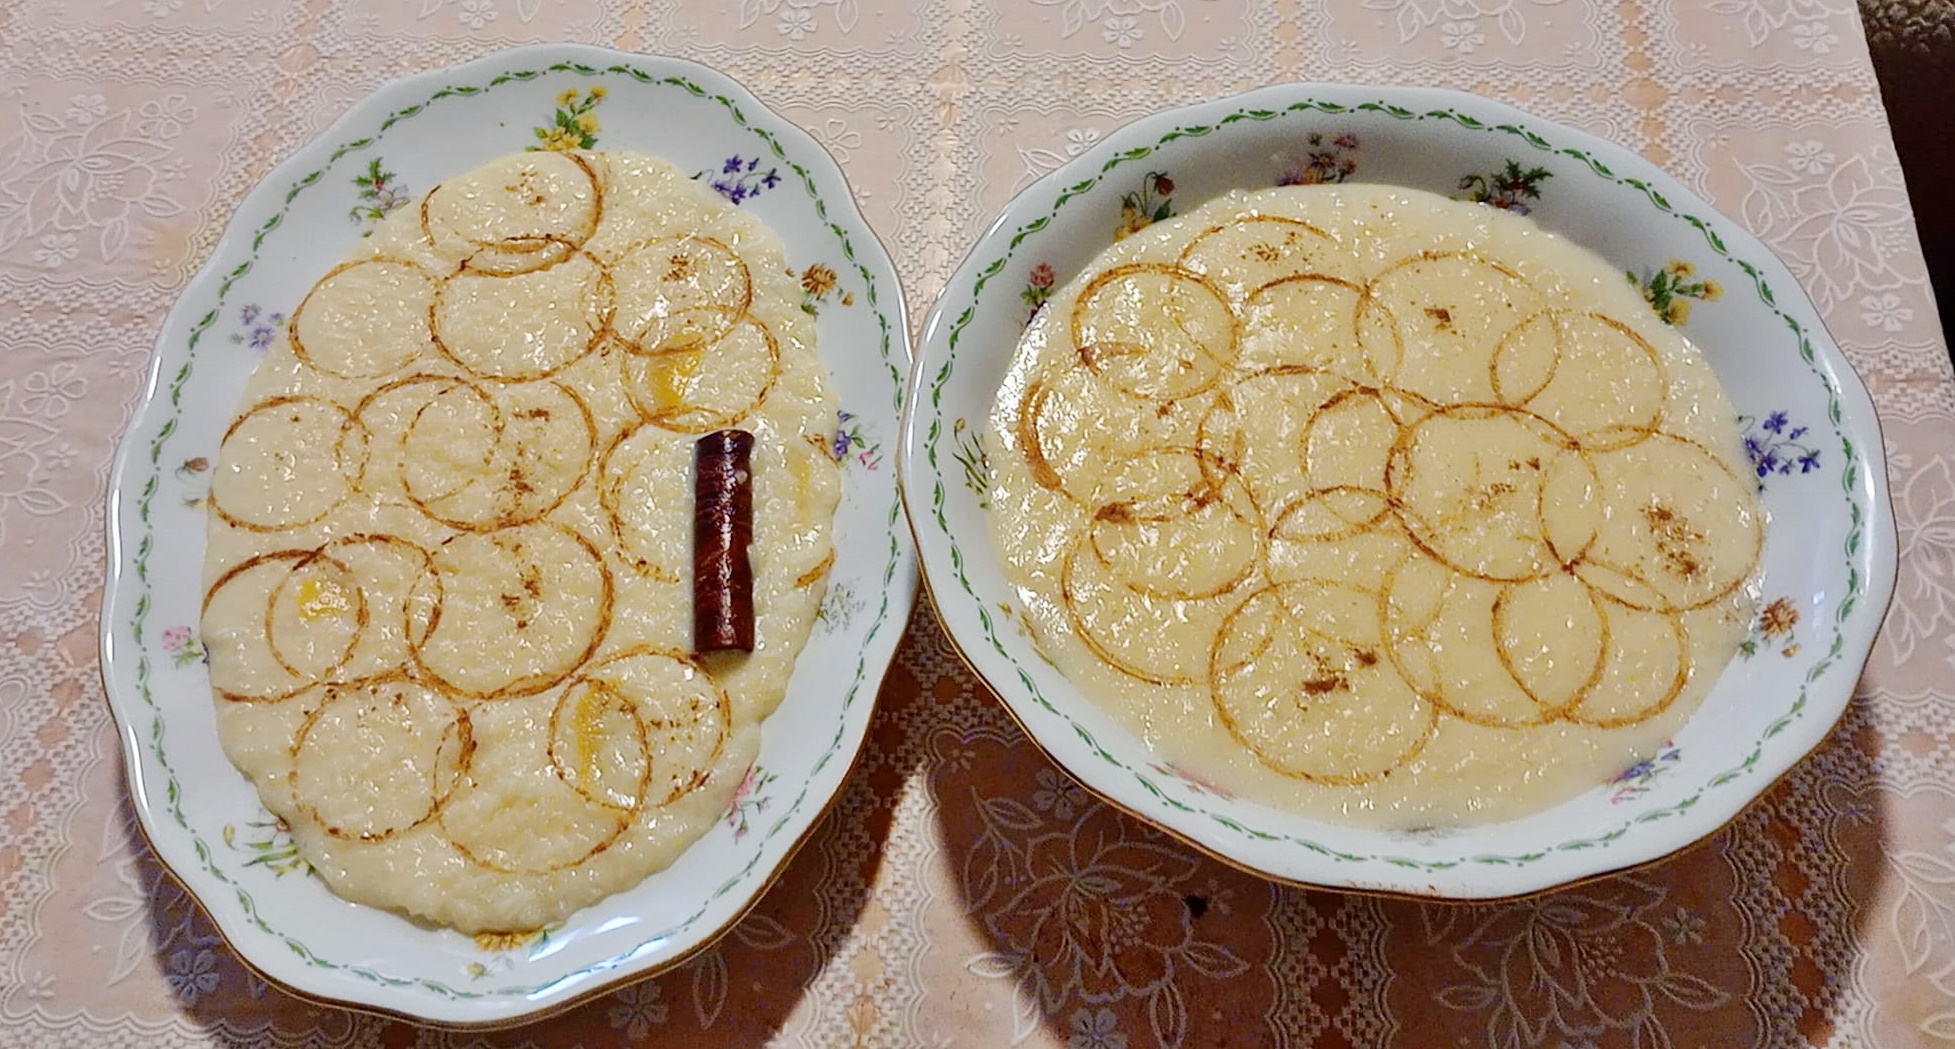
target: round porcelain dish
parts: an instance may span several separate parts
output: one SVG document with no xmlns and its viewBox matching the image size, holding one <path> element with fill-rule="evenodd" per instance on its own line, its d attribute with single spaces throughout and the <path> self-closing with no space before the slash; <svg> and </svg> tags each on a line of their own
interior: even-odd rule
<svg viewBox="0 0 1955 1049">
<path fill-rule="evenodd" d="M 385 85 L 273 171 L 244 201 L 209 260 L 170 313 L 157 345 L 145 395 L 121 447 L 109 502 L 109 581 L 102 621 L 103 677 L 124 745 L 134 805 L 155 851 L 207 910 L 238 953 L 262 974 L 305 996 L 447 1025 L 506 1025 L 565 1008 L 598 992 L 677 964 L 730 928 L 768 886 L 832 801 L 861 748 L 879 685 L 915 597 L 913 554 L 900 514 L 895 472 L 880 456 L 895 441 L 909 360 L 908 327 L 891 262 L 858 210 L 840 169 L 814 140 L 725 76 L 691 62 L 576 46 L 523 47 Z M 310 286 L 384 214 L 448 177 L 522 148 L 564 146 L 657 153 L 757 214 L 780 235 L 816 320 L 820 354 L 844 414 L 835 423 L 833 454 L 844 463 L 836 556 L 824 605 L 781 707 L 764 723 L 760 756 L 725 817 L 666 871 L 536 934 L 475 939 L 341 900 L 307 872 L 292 846 L 218 747 L 208 675 L 197 638 L 209 471 L 235 402 L 263 347 Z"/>
<path fill-rule="evenodd" d="M 1012 200 L 947 284 L 923 326 L 899 465 L 927 586 L 956 645 L 1047 754 L 1098 795 L 1226 861 L 1283 882 L 1438 898 L 1483 899 L 1524 895 L 1654 860 L 1712 834 L 1823 739 L 1846 707 L 1891 596 L 1896 569 L 1895 536 L 1878 428 L 1870 398 L 1789 272 L 1761 243 L 1648 162 L 1612 144 L 1475 96 L 1445 90 L 1290 84 L 1156 114 L 1122 128 Z M 1020 623 L 985 527 L 986 469 L 978 437 L 1020 334 L 1037 307 L 1125 229 L 1187 210 L 1228 189 L 1345 180 L 1403 185 L 1519 211 L 1607 258 L 1700 346 L 1733 399 L 1771 521 L 1761 572 L 1764 612 L 1698 712 L 1666 747 L 1582 796 L 1526 819 L 1434 831 L 1389 832 L 1338 826 L 1239 800 L 1160 761 L 1044 661 Z M 1723 290 L 1705 295 L 1705 277 Z"/>
</svg>

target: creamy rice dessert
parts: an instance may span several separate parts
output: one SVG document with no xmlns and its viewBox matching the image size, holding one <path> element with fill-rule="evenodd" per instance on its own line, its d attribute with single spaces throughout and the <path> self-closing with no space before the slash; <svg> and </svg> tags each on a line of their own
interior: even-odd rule
<svg viewBox="0 0 1955 1049">
<path fill-rule="evenodd" d="M 832 558 L 830 527 L 840 490 L 839 467 L 826 449 L 837 413 L 814 349 L 813 325 L 772 231 L 660 160 L 626 153 L 510 155 L 441 185 L 390 217 L 313 287 L 250 379 L 213 471 L 202 625 L 224 750 L 290 830 L 303 856 L 339 895 L 470 932 L 538 929 L 664 868 L 726 812 L 814 620 Z M 692 655 L 692 446 L 701 433 L 735 427 L 752 433 L 754 651 Z"/>
<path fill-rule="evenodd" d="M 1730 405 L 1703 358 L 1601 258 L 1505 212 L 1398 187 L 1342 185 L 1237 192 L 1115 243 L 1048 301 L 1027 328 L 988 422 L 990 531 L 1038 646 L 1083 692 L 1182 772 L 1248 799 L 1335 822 L 1412 829 L 1505 819 L 1539 810 L 1594 787 L 1657 750 L 1698 705 L 1745 636 L 1765 526 Z"/>
</svg>

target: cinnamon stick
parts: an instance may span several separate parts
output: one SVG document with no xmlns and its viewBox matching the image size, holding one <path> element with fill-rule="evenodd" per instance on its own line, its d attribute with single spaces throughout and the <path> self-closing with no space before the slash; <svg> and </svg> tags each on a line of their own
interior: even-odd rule
<svg viewBox="0 0 1955 1049">
<path fill-rule="evenodd" d="M 703 653 L 733 650 L 751 652 L 754 645 L 754 594 L 749 549 L 752 537 L 752 498 L 751 455 L 755 436 L 742 430 L 722 430 L 699 437 L 695 444 L 695 484 L 693 574 L 694 652 Z"/>
</svg>

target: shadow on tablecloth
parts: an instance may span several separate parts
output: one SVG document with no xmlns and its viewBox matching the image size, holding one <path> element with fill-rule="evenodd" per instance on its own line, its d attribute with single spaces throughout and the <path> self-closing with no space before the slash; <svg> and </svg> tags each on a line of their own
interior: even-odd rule
<svg viewBox="0 0 1955 1049">
<path fill-rule="evenodd" d="M 1512 1046 L 1516 1047 L 1775 1046 L 1825 1043 L 1841 988 L 1852 985 L 1869 906 L 1884 867 L 1883 823 L 1864 704 L 1856 702 L 1839 732 L 1729 826 L 1700 845 L 1656 865 L 1520 902 L 1485 905 L 1427 903 L 1278 887 L 1223 865 L 1096 800 L 1053 767 L 1002 714 L 980 727 L 964 727 L 967 716 L 943 717 L 937 759 L 929 769 L 946 855 L 973 929 L 991 946 L 967 968 L 991 981 L 1000 1009 L 1014 1002 L 1018 1025 L 1041 1024 L 1055 1043 L 1073 1046 Z M 966 689 L 969 671 L 953 665 L 924 694 Z M 979 685 L 974 702 L 997 704 Z M 957 1045 L 1006 1044 L 974 1038 Z"/>
<path fill-rule="evenodd" d="M 1658 865 L 1522 902 L 1484 906 L 1425 903 L 1280 887 L 1216 862 L 1098 801 L 1049 763 L 947 645 L 927 604 L 914 617 L 882 695 L 868 746 L 835 805 L 753 912 L 716 946 L 674 971 L 606 995 L 550 1020 L 487 1035 L 439 1032 L 290 999 L 244 971 L 203 915 L 128 829 L 139 876 L 151 889 L 150 950 L 176 1005 L 218 1045 L 453 1046 L 945 1046 L 1062 1045 L 1074 1049 L 1237 1046 L 1513 1045 L 1523 1048 L 1823 1044 L 1870 945 L 1891 934 L 1866 927 L 1885 867 L 1889 815 L 1876 781 L 1877 733 L 1859 700 L 1830 740 L 1720 834 Z"/>
<path fill-rule="evenodd" d="M 374 1046 L 602 1046 L 648 1042 L 664 1046 L 758 1047 L 782 1037 L 797 1009 L 810 1010 L 796 1020 L 799 1027 L 835 1031 L 849 1025 L 848 999 L 826 1008 L 836 950 L 857 926 L 879 866 L 890 817 L 888 782 L 901 780 L 903 771 L 864 759 L 836 802 L 750 913 L 714 945 L 667 973 L 612 991 L 555 1017 L 496 1032 L 438 1031 L 295 997 L 251 971 L 228 946 L 206 913 L 166 871 L 137 830 L 126 786 L 118 800 L 133 871 L 148 898 L 150 949 L 164 986 L 181 1015 L 203 1029 L 211 1044 L 246 1049 L 269 1045 Z M 295 866 L 280 877 L 308 877 Z"/>
</svg>

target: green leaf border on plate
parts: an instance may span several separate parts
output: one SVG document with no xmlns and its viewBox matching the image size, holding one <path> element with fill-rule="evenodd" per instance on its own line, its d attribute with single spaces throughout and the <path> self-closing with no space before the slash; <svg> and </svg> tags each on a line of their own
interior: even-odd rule
<svg viewBox="0 0 1955 1049">
<path fill-rule="evenodd" d="M 1174 809 L 1211 820 L 1216 825 L 1250 840 L 1287 844 L 1340 863 L 1377 863 L 1414 871 L 1444 871 L 1467 865 L 1514 867 L 1534 863 L 1554 854 L 1594 849 L 1625 837 L 1633 826 L 1673 818 L 1694 808 L 1706 794 L 1753 772 L 1763 755 L 1765 743 L 1805 716 L 1811 687 L 1839 661 L 1846 644 L 1845 625 L 1865 594 L 1867 583 L 1851 560 L 1867 542 L 1865 514 L 1855 496 L 1864 460 L 1841 428 L 1843 409 L 1838 385 L 1819 365 L 1811 335 L 1799 321 L 1782 309 L 1758 266 L 1733 255 L 1711 221 L 1677 209 L 1657 188 L 1640 179 L 1620 175 L 1586 149 L 1556 146 L 1537 132 L 1511 122 L 1490 123 L 1446 107 L 1419 111 L 1381 101 L 1352 105 L 1307 98 L 1279 108 L 1239 108 L 1210 123 L 1178 127 L 1145 144 L 1114 155 L 1092 176 L 1062 188 L 1048 211 L 1015 229 L 1002 254 L 980 268 L 971 290 L 972 300 L 948 327 L 946 361 L 924 385 L 932 412 L 924 450 L 932 475 L 931 516 L 949 544 L 950 559 L 959 587 L 970 597 L 990 648 L 1014 667 L 1018 683 L 1039 707 L 1064 722 L 1097 758 L 1127 773 L 1151 796 Z M 1365 112 L 1404 122 L 1441 121 L 1471 132 L 1510 137 L 1539 153 L 1577 161 L 1602 180 L 1636 191 L 1661 215 L 1694 228 L 1714 253 L 1738 267 L 1750 280 L 1760 302 L 1784 323 L 1797 343 L 1797 354 L 1826 393 L 1828 418 L 1841 455 L 1840 488 L 1845 498 L 1849 524 L 1845 547 L 1847 588 L 1835 607 L 1828 649 L 1806 672 L 1790 709 L 1768 724 L 1738 763 L 1717 773 L 1695 791 L 1667 806 L 1646 810 L 1605 831 L 1520 853 L 1492 853 L 1442 860 L 1345 852 L 1311 839 L 1249 827 L 1232 817 L 1174 797 L 1140 769 L 1124 764 L 1097 741 L 1090 731 L 1049 699 L 1001 641 L 997 621 L 975 592 L 945 510 L 949 492 L 939 455 L 943 437 L 942 396 L 956 365 L 958 341 L 976 314 L 985 286 L 1005 269 L 1023 243 L 1049 226 L 1065 207 L 1122 168 L 1147 159 L 1176 141 L 1207 136 L 1226 126 L 1246 121 L 1266 122 L 1298 115 L 1338 116 Z"/>
<path fill-rule="evenodd" d="M 879 281 L 858 255 L 851 234 L 833 219 L 810 170 L 791 158 L 775 133 L 750 121 L 738 100 L 709 90 L 685 76 L 652 74 L 629 64 L 596 65 L 564 60 L 535 69 L 504 71 L 482 84 L 453 84 L 437 89 L 424 100 L 392 112 L 382 120 L 374 134 L 338 145 L 322 167 L 297 178 L 285 191 L 278 210 L 251 234 L 248 259 L 223 275 L 216 292 L 216 302 L 190 329 L 186 360 L 167 381 L 164 392 L 171 413 L 147 445 L 147 473 L 136 501 L 136 515 L 142 526 L 134 551 L 133 570 L 138 590 L 128 628 L 135 644 L 135 688 L 152 715 L 144 741 L 157 765 L 165 771 L 164 798 L 169 817 L 188 835 L 202 870 L 232 891 L 246 921 L 309 965 L 389 987 L 412 987 L 452 1000 L 504 999 L 542 994 L 575 978 L 622 966 L 650 944 L 666 941 L 702 918 L 710 905 L 751 877 L 769 843 L 783 831 L 807 801 L 808 784 L 751 841 L 747 863 L 708 894 L 696 910 L 673 925 L 644 936 L 638 945 L 607 960 L 538 985 L 466 988 L 427 978 L 391 975 L 368 966 L 338 962 L 325 957 L 265 919 L 250 891 L 218 866 L 216 852 L 190 824 L 183 809 L 183 789 L 164 747 L 166 722 L 152 689 L 152 666 L 144 635 L 151 606 L 148 562 L 157 545 L 151 510 L 160 487 L 170 439 L 178 427 L 183 395 L 195 369 L 199 344 L 224 311 L 229 290 L 255 268 L 266 240 L 280 227 L 296 202 L 345 158 L 373 148 L 392 127 L 435 110 L 444 100 L 479 96 L 506 84 L 527 83 L 552 74 L 570 74 L 586 78 L 622 77 L 648 87 L 673 89 L 720 105 L 738 128 L 754 136 L 765 150 L 790 170 L 813 203 L 815 215 L 835 239 L 844 259 L 863 281 L 865 302 L 878 321 L 880 354 L 890 385 L 890 405 L 900 418 L 906 380 L 887 311 L 882 308 Z M 874 697 L 861 695 L 870 673 L 867 642 L 890 627 L 893 585 L 902 560 L 901 500 L 892 497 L 888 516 L 889 538 L 881 598 L 840 705 L 842 713 Z M 817 774 L 844 753 L 845 715 L 811 771 Z"/>
</svg>

